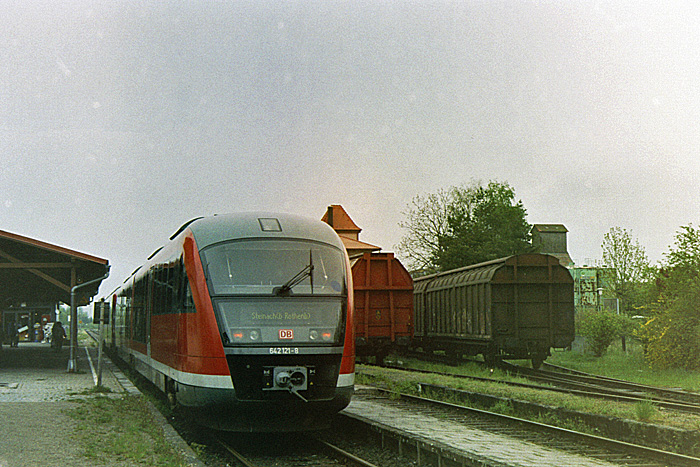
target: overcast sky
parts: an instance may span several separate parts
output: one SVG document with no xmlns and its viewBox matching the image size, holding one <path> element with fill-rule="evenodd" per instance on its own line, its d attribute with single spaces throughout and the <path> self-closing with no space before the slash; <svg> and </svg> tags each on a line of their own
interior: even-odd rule
<svg viewBox="0 0 700 467">
<path fill-rule="evenodd" d="M 662 259 L 680 226 L 700 222 L 700 7 L 698 2 L 586 1 L 246 1 L 40 2 L 0 0 L 0 229 L 109 259 L 113 276 L 100 288 L 103 294 L 115 287 L 184 222 L 199 215 L 252 210 L 285 211 L 320 219 L 329 204 L 341 204 L 363 230 L 360 239 L 392 251 L 405 232 L 397 226 L 412 198 L 456 185 L 492 180 L 510 183 L 527 210 L 529 223 L 563 223 L 569 230 L 569 253 L 579 265 L 601 257 L 602 236 L 614 225 L 631 230 L 654 262 Z"/>
</svg>

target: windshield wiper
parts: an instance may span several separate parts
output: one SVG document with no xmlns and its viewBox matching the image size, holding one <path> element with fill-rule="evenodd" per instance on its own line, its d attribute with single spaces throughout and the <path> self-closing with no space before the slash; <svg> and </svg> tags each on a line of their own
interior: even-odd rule
<svg viewBox="0 0 700 467">
<path fill-rule="evenodd" d="M 312 256 L 312 252 L 310 249 L 309 256 L 309 264 L 307 265 L 287 282 L 281 286 L 273 288 L 273 294 L 280 296 L 289 296 L 293 287 L 304 281 L 307 276 L 310 278 L 311 293 L 313 293 L 313 272 L 314 268 Z"/>
</svg>

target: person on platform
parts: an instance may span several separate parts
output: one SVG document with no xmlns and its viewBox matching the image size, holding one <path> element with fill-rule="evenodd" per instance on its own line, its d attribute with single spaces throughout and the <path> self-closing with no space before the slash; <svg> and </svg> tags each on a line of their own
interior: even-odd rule
<svg viewBox="0 0 700 467">
<path fill-rule="evenodd" d="M 62 349 L 63 342 L 66 336 L 66 334 L 61 322 L 59 320 L 53 324 L 52 331 L 51 345 L 54 350 L 59 351 Z"/>
<path fill-rule="evenodd" d="M 10 329 L 11 332 L 10 337 L 10 346 L 13 347 L 18 347 L 19 339 L 19 333 L 17 325 L 15 322 L 13 322 Z"/>
</svg>

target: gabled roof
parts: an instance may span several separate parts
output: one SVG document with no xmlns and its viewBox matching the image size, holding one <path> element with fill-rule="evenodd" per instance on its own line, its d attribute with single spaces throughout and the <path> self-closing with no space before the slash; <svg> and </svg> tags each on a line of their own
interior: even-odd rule
<svg viewBox="0 0 700 467">
<path fill-rule="evenodd" d="M 321 220 L 327 223 L 338 232 L 354 232 L 359 233 L 362 229 L 355 224 L 341 205 L 330 205 Z"/>
<path fill-rule="evenodd" d="M 353 221 L 341 205 L 330 205 L 321 220 L 327 223 L 337 232 L 343 243 L 350 257 L 353 258 L 361 255 L 366 252 L 372 252 L 381 250 L 381 247 L 360 241 L 359 236 L 361 230 Z"/>
<path fill-rule="evenodd" d="M 25 302 L 36 302 L 54 303 L 60 301 L 70 304 L 70 291 L 72 287 L 102 277 L 108 269 L 108 260 L 31 238 L 0 230 L 0 306 L 16 305 Z M 87 304 L 89 298 L 96 294 L 100 284 L 99 282 L 79 290 L 78 298 L 79 304 Z"/>
</svg>

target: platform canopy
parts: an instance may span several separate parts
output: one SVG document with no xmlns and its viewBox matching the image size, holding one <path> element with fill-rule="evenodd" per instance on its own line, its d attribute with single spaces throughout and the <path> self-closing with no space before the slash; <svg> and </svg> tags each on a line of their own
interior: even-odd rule
<svg viewBox="0 0 700 467">
<path fill-rule="evenodd" d="M 18 306 L 23 303 L 53 303 L 62 302 L 71 304 L 71 287 L 91 281 L 97 282 L 78 289 L 76 306 L 87 305 L 92 297 L 97 293 L 101 281 L 96 280 L 104 276 L 109 267 L 108 260 L 0 230 L 0 305 L 5 306 Z"/>
</svg>

